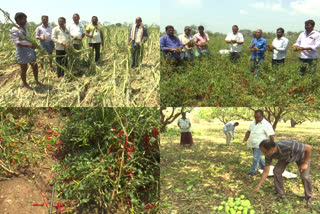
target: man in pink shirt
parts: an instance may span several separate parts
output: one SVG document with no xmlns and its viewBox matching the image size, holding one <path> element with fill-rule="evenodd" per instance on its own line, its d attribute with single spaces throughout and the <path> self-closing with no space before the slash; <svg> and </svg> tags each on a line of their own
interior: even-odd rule
<svg viewBox="0 0 320 214">
<path fill-rule="evenodd" d="M 196 57 L 203 56 L 211 56 L 211 54 L 209 50 L 208 51 L 209 36 L 204 31 L 204 27 L 202 26 L 200 26 L 198 27 L 199 33 L 195 34 L 194 37 L 194 41 L 196 45 L 197 48 L 196 49 L 195 55 Z"/>
<path fill-rule="evenodd" d="M 302 51 L 299 57 L 299 60 L 305 64 L 301 66 L 300 71 L 303 76 L 307 70 L 306 62 L 309 66 L 309 73 L 312 73 L 312 69 L 317 67 L 312 65 L 315 60 L 316 63 L 318 56 L 318 50 L 320 46 L 320 33 L 316 31 L 314 31 L 315 22 L 312 20 L 307 20 L 305 23 L 305 32 L 302 32 L 299 36 L 296 42 L 293 46 L 293 47 L 298 48 Z"/>
</svg>

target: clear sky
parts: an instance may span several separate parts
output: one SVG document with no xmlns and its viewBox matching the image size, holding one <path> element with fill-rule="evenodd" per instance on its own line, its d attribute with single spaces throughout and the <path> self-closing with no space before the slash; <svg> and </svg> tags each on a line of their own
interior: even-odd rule
<svg viewBox="0 0 320 214">
<path fill-rule="evenodd" d="M 128 0 L 74 0 L 53 0 L 49 1 L 43 0 L 31 0 L 27 1 L 23 0 L 1 0 L 1 8 L 10 13 L 11 18 L 14 20 L 14 16 L 16 12 L 24 12 L 27 16 L 28 21 L 32 21 L 37 23 L 41 23 L 41 15 L 49 15 L 49 22 L 53 22 L 57 23 L 58 18 L 62 16 L 67 19 L 67 23 L 72 21 L 72 15 L 77 12 L 80 16 L 80 21 L 86 21 L 91 22 L 91 17 L 95 15 L 99 17 L 99 22 L 122 23 L 126 22 L 129 23 L 134 23 L 137 16 L 141 16 L 144 24 L 160 24 L 160 0 L 136 0 L 132 1 Z M 4 21 L 3 15 L 0 11 L 0 22 Z"/>
<path fill-rule="evenodd" d="M 170 24 L 174 26 L 177 31 L 181 33 L 185 25 L 204 25 L 205 29 L 213 32 L 230 33 L 232 25 L 237 24 L 240 29 L 246 29 L 255 30 L 260 28 L 264 31 L 268 32 L 275 31 L 278 27 L 282 27 L 287 31 L 294 31 L 299 32 L 304 30 L 304 20 L 313 19 L 316 23 L 315 30 L 320 29 L 320 0 L 235 0 L 161 0 L 160 7 L 161 32 L 164 32 L 165 26 Z"/>
</svg>

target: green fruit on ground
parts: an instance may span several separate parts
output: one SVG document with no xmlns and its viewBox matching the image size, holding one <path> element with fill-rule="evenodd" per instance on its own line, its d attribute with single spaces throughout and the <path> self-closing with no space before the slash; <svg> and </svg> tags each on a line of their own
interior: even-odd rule
<svg viewBox="0 0 320 214">
<path fill-rule="evenodd" d="M 234 200 L 238 201 L 242 200 L 238 197 Z"/>
<path fill-rule="evenodd" d="M 240 201 L 236 201 L 235 204 L 237 206 L 238 206 L 242 203 Z"/>
<path fill-rule="evenodd" d="M 255 211 L 254 210 L 250 210 L 249 214 L 255 214 Z"/>
<path fill-rule="evenodd" d="M 218 207 L 216 206 L 212 209 L 216 211 L 217 209 L 218 211 Z"/>
<path fill-rule="evenodd" d="M 239 205 L 238 210 L 242 211 L 244 209 L 242 208 L 244 207 L 240 206 Z"/>
<path fill-rule="evenodd" d="M 219 204 L 224 205 L 227 203 L 224 201 L 223 201 Z"/>
<path fill-rule="evenodd" d="M 223 210 L 223 206 L 219 206 L 218 209 L 219 211 Z"/>
<path fill-rule="evenodd" d="M 242 214 L 242 211 L 237 211 L 237 213 L 235 214 Z"/>
<path fill-rule="evenodd" d="M 243 199 L 246 197 L 243 195 L 241 195 L 240 198 Z"/>
<path fill-rule="evenodd" d="M 234 207 L 235 205 L 235 203 L 233 202 L 229 204 L 230 207 Z"/>
<path fill-rule="evenodd" d="M 230 209 L 229 206 L 226 206 L 225 208 L 225 212 L 229 212 Z"/>
</svg>

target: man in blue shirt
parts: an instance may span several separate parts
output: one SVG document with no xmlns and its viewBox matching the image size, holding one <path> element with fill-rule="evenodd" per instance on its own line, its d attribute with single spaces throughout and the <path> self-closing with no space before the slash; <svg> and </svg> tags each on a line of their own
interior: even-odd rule
<svg viewBox="0 0 320 214">
<path fill-rule="evenodd" d="M 166 31 L 167 34 L 165 35 L 160 38 L 160 49 L 163 53 L 165 58 L 169 57 L 169 59 L 176 59 L 177 61 L 181 61 L 180 53 L 181 53 L 183 46 L 180 41 L 178 37 L 174 36 L 174 27 L 170 25 L 165 27 Z"/>
<path fill-rule="evenodd" d="M 131 27 L 129 31 L 128 42 L 129 46 L 131 43 L 131 60 L 132 58 L 131 65 L 131 69 L 133 69 L 139 66 L 139 57 L 141 54 L 141 58 L 140 60 L 142 63 L 143 51 L 143 50 L 140 45 L 145 43 L 147 41 L 148 37 L 147 28 L 143 26 L 141 17 L 137 17 L 136 20 L 136 24 Z"/>
<path fill-rule="evenodd" d="M 259 28 L 256 32 L 255 37 L 252 41 L 250 45 L 250 50 L 252 54 L 251 57 L 252 66 L 251 67 L 251 71 L 255 73 L 253 74 L 256 76 L 258 76 L 261 71 L 261 67 L 263 66 L 265 54 L 267 43 L 266 39 L 262 38 L 262 30 L 260 29 Z"/>
</svg>

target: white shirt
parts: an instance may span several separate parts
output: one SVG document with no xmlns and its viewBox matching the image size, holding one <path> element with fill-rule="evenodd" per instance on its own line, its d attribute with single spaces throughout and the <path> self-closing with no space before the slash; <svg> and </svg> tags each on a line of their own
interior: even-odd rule
<svg viewBox="0 0 320 214">
<path fill-rule="evenodd" d="M 229 122 L 224 126 L 222 130 L 225 132 L 233 131 L 232 132 L 232 137 L 234 137 L 235 129 L 234 122 L 231 121 Z"/>
<path fill-rule="evenodd" d="M 52 36 L 51 38 L 55 45 L 56 50 L 65 50 L 64 46 L 61 45 L 61 43 L 66 43 L 70 42 L 70 34 L 67 28 L 66 27 L 64 31 L 60 26 L 57 26 L 53 28 L 52 32 Z"/>
<path fill-rule="evenodd" d="M 288 50 L 289 40 L 287 38 L 283 37 L 279 38 L 281 39 L 275 38 L 272 43 L 272 44 L 276 49 L 273 50 L 273 59 L 278 60 L 284 59 L 286 56 L 287 48 Z"/>
<path fill-rule="evenodd" d="M 179 118 L 178 123 L 179 124 L 181 128 L 180 127 L 180 132 L 190 132 L 190 127 L 189 129 L 190 121 L 188 118 L 184 119 L 183 118 Z"/>
<path fill-rule="evenodd" d="M 85 34 L 86 33 L 85 28 L 80 22 L 78 25 L 74 23 L 72 23 L 67 26 L 67 27 L 72 37 L 73 36 L 81 39 L 83 34 Z M 73 44 L 79 44 L 82 42 L 79 40 L 73 40 Z"/>
<path fill-rule="evenodd" d="M 320 46 L 320 33 L 316 31 L 313 30 L 308 36 L 306 31 L 301 33 L 298 38 L 295 44 L 294 44 L 295 46 L 304 47 L 310 47 L 313 49 L 311 50 L 305 50 L 301 51 L 301 53 L 299 57 L 303 59 L 317 59 L 318 57 L 318 50 Z"/>
<path fill-rule="evenodd" d="M 249 141 L 248 142 L 248 146 L 252 147 L 253 148 L 259 148 L 260 143 L 264 140 L 268 139 L 269 137 L 270 136 L 275 134 L 271 124 L 266 120 L 264 118 L 261 122 L 257 123 L 256 122 L 255 120 L 252 121 L 249 127 L 248 131 L 250 131 Z"/>
<path fill-rule="evenodd" d="M 244 42 L 244 38 L 242 34 L 238 32 L 236 33 L 238 34 L 233 34 L 233 32 L 228 34 L 225 40 L 227 41 L 236 40 L 238 42 Z M 236 43 L 230 43 L 229 45 L 230 49 L 230 52 L 241 52 L 242 47 L 243 46 Z"/>
<path fill-rule="evenodd" d="M 182 45 L 184 45 L 184 47 L 182 51 L 187 51 L 192 49 L 192 47 L 190 47 L 187 45 L 185 45 L 191 41 L 194 41 L 194 39 L 192 35 L 190 33 L 188 37 L 186 34 L 182 34 L 178 36 L 179 39 Z"/>
</svg>

